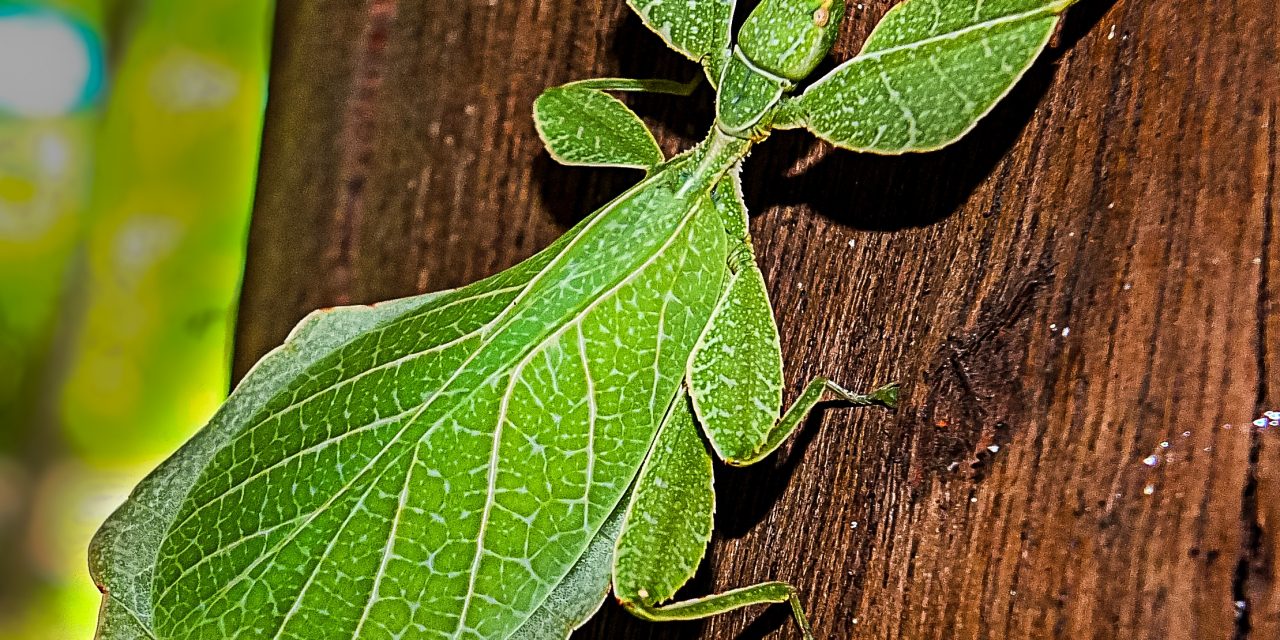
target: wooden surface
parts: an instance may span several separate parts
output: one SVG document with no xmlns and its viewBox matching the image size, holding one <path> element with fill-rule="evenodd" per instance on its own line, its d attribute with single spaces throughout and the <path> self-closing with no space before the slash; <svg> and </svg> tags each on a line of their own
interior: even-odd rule
<svg viewBox="0 0 1280 640">
<path fill-rule="evenodd" d="M 1033 638 L 1280 639 L 1280 431 L 1250 428 L 1264 409 L 1280 409 L 1280 249 L 1277 122 L 1280 112 L 1280 14 L 1271 0 L 1084 1 L 1069 17 L 1054 49 L 984 124 L 960 145 L 931 155 L 887 159 L 832 151 L 800 133 L 779 134 L 754 153 L 745 175 L 753 229 L 781 327 L 791 393 L 817 373 L 860 388 L 895 379 L 905 384 L 898 413 L 833 408 L 812 419 L 792 446 L 754 469 L 718 469 L 717 537 L 689 595 L 765 579 L 791 579 L 801 588 L 820 638 Z M 668 51 L 617 0 L 512 2 L 477 0 L 281 0 L 263 157 L 236 351 L 238 373 L 281 340 L 301 315 L 318 306 L 373 301 L 467 283 L 526 258 L 638 177 L 636 172 L 561 168 L 543 154 L 528 114 L 542 87 L 599 74 L 688 79 L 697 69 Z M 741 612 L 703 623 L 650 626 L 609 605 L 578 638 L 795 638 L 782 608 Z M 686 100 L 665 96 L 630 99 L 673 151 L 697 139 L 710 121 L 710 91 Z M 852 2 L 837 58 L 848 58 L 891 1 Z"/>
</svg>

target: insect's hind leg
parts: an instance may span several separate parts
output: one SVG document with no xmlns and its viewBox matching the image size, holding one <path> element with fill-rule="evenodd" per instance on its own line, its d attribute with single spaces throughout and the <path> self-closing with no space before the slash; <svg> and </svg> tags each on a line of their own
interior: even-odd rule
<svg viewBox="0 0 1280 640">
<path fill-rule="evenodd" d="M 614 579 L 615 592 L 623 606 L 636 617 L 652 621 L 677 621 L 702 619 L 756 604 L 788 603 L 805 640 L 814 639 L 796 589 L 788 583 L 775 580 L 697 598 L 659 605 L 692 574 L 686 571 L 676 579 L 670 573 L 674 564 L 695 567 L 705 550 L 711 515 L 714 510 L 709 454 L 698 438 L 691 411 L 680 397 L 641 478 L 630 514 L 643 514 L 642 518 L 626 520 L 618 549 L 635 553 L 630 538 L 654 542 L 666 539 L 667 549 L 679 555 L 682 549 L 687 553 L 686 564 L 669 557 L 634 562 L 627 558 L 615 562 Z M 792 433 L 827 393 L 855 406 L 896 406 L 898 385 L 889 383 L 867 394 L 853 393 L 822 377 L 812 379 L 798 399 L 774 425 L 760 449 L 753 456 L 728 460 L 729 464 L 749 465 L 770 454 Z M 653 593 L 645 588 L 646 584 L 656 585 Z M 681 545 L 680 539 L 687 538 L 691 544 Z M 690 509 L 701 498 L 706 501 Z M 672 454 L 683 448 L 683 455 Z"/>
<path fill-rule="evenodd" d="M 643 619 L 655 621 L 689 620 L 708 617 L 750 605 L 789 602 L 797 623 L 808 640 L 812 637 L 795 589 L 785 582 L 766 582 L 700 598 L 665 604 L 694 574 L 704 555 L 712 532 L 715 507 L 711 456 L 699 433 L 686 393 L 683 388 L 673 403 L 637 479 L 616 546 L 612 571 L 615 597 L 632 613 Z"/>
<path fill-rule="evenodd" d="M 679 621 L 700 619 L 732 611 L 749 605 L 789 602 L 794 620 L 807 640 L 813 640 L 811 629 L 795 588 L 784 582 L 772 581 L 735 589 L 721 593 L 659 606 L 638 602 L 622 602 L 625 608 L 639 618 L 652 621 Z"/>
</svg>

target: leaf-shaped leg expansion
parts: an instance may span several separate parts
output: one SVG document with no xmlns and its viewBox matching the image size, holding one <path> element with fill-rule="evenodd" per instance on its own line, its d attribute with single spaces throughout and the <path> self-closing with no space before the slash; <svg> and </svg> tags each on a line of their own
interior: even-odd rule
<svg viewBox="0 0 1280 640">
<path fill-rule="evenodd" d="M 734 175 L 716 189 L 715 202 L 726 222 L 726 227 L 742 245 L 731 255 L 731 277 L 708 325 L 694 349 L 686 376 L 696 415 L 718 456 L 731 465 L 744 466 L 758 461 L 775 450 L 786 439 L 828 392 L 840 399 L 856 406 L 879 405 L 892 407 L 896 403 L 897 387 L 892 383 L 867 394 L 853 393 L 822 377 L 813 379 L 781 419 L 783 370 L 778 334 L 762 273 L 756 265 L 746 230 L 746 213 Z"/>
<path fill-rule="evenodd" d="M 536 129 L 552 158 L 564 165 L 652 169 L 666 160 L 652 133 L 641 119 L 618 99 L 610 95 L 606 91 L 665 93 L 675 95 L 688 96 L 700 82 L 699 77 L 687 83 L 656 79 L 641 80 L 614 78 L 601 78 L 574 82 L 546 90 L 535 100 L 533 112 Z"/>
<path fill-rule="evenodd" d="M 862 51 L 812 84 L 803 94 L 786 103 L 774 123 L 779 129 L 802 125 L 821 138 L 846 149 L 887 154 L 935 150 L 951 144 L 973 128 L 1013 87 L 1047 45 L 1063 13 L 1077 0 L 906 0 L 888 12 L 865 42 Z"/>
<path fill-rule="evenodd" d="M 684 0 L 676 1 L 654 0 L 627 0 L 629 4 L 645 25 L 659 35 L 670 48 L 703 65 L 708 77 L 713 84 L 718 81 L 728 56 L 735 0 Z"/>
<path fill-rule="evenodd" d="M 613 576 L 615 596 L 630 612 L 643 619 L 654 621 L 689 620 L 709 617 L 750 605 L 789 602 L 794 616 L 806 639 L 813 639 L 795 589 L 785 582 L 767 582 L 694 599 L 664 605 L 694 574 L 705 553 L 713 526 L 714 506 L 712 460 L 699 434 L 686 395 L 682 392 L 676 399 L 642 470 L 627 511 L 615 554 Z"/>
</svg>

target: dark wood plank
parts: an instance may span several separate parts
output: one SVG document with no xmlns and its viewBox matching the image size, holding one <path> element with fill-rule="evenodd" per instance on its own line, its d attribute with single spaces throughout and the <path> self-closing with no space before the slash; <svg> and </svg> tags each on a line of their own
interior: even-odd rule
<svg viewBox="0 0 1280 640">
<path fill-rule="evenodd" d="M 1277 121 L 1280 117 L 1280 18 L 1270 0 L 1228 0 L 1216 3 L 1087 0 L 1072 10 L 1056 48 L 970 138 L 941 153 L 903 158 L 864 157 L 831 150 L 797 133 L 778 134 L 753 156 L 746 174 L 755 235 L 777 309 L 792 391 L 818 373 L 860 388 L 893 379 L 904 382 L 904 406 L 895 414 L 834 408 L 821 414 L 776 458 L 748 470 L 719 469 L 718 536 L 690 595 L 766 579 L 791 579 L 802 588 L 820 638 L 1280 638 L 1280 430 L 1250 426 L 1264 410 L 1280 409 L 1280 252 Z M 597 75 L 690 77 L 697 69 L 668 52 L 617 2 L 364 1 L 280 2 L 263 159 L 237 343 L 236 370 L 241 373 L 313 307 L 371 301 L 464 284 L 526 258 L 637 177 L 633 172 L 558 168 L 542 153 L 527 112 L 543 87 Z M 609 605 L 579 638 L 796 637 L 781 609 L 746 611 L 703 623 L 650 626 Z M 632 100 L 672 151 L 696 139 L 710 121 L 709 91 L 687 101 L 666 97 Z M 852 3 L 837 57 L 848 58 L 891 1 Z"/>
</svg>

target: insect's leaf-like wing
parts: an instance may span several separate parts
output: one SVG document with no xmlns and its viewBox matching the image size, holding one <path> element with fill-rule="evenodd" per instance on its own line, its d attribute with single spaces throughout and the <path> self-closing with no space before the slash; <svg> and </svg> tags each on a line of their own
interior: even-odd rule
<svg viewBox="0 0 1280 640">
<path fill-rule="evenodd" d="M 1061 13 L 1076 0 L 907 0 L 890 11 L 874 30 L 859 55 L 835 68 L 787 106 L 797 120 L 820 137 L 844 148 L 888 154 L 935 150 L 963 137 L 1010 90 L 1047 44 Z"/>
<path fill-rule="evenodd" d="M 629 4 L 647 26 L 661 37 L 673 49 L 693 60 L 701 62 L 706 70 L 709 80 L 714 84 L 718 82 L 723 68 L 728 58 L 735 0 L 627 0 Z"/>
<path fill-rule="evenodd" d="M 618 99 L 599 90 L 583 86 L 568 85 L 545 90 L 534 102 L 534 116 L 536 129 L 552 157 L 562 164 L 584 166 L 611 166 L 648 169 L 661 163 L 665 158 L 652 134 L 640 118 Z"/>
<path fill-rule="evenodd" d="M 702 194 L 680 191 L 681 172 L 659 170 L 531 260 L 469 287 L 362 311 L 343 310 L 302 327 L 291 341 L 248 376 L 207 428 L 144 482 L 101 530 L 92 547 L 93 573 L 109 597 L 101 638 L 153 637 L 164 640 L 291 638 L 314 640 L 438 634 L 460 638 L 508 637 L 538 610 L 579 560 L 624 496 L 676 388 L 698 328 L 709 315 L 725 266 L 723 231 Z"/>
</svg>

